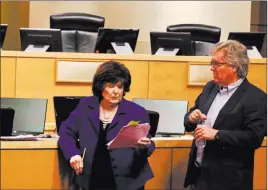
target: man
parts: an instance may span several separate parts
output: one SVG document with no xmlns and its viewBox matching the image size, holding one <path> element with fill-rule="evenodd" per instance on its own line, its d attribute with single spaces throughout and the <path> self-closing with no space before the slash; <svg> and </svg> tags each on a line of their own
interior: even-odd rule
<svg viewBox="0 0 268 190">
<path fill-rule="evenodd" d="M 186 187 L 190 185 L 193 190 L 253 190 L 253 185 L 254 155 L 255 150 L 261 146 L 266 131 L 267 111 L 267 96 L 263 91 L 251 84 L 247 79 L 249 59 L 247 55 L 247 50 L 245 46 L 236 41 L 229 40 L 225 42 L 221 42 L 216 45 L 212 53 L 211 68 L 214 80 L 207 83 L 202 92 L 197 99 L 194 106 L 185 116 L 184 124 L 187 131 L 194 131 L 194 141 L 191 149 L 187 172 L 184 185 Z M 197 146 L 194 144 L 206 139 L 206 144 L 204 148 L 198 149 L 198 156 L 201 151 L 201 162 L 197 159 Z M 208 120 L 212 127 L 196 125 L 198 122 Z"/>
</svg>

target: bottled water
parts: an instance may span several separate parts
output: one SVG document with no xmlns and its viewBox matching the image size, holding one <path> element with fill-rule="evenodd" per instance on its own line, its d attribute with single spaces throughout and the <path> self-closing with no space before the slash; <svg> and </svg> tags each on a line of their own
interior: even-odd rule
<svg viewBox="0 0 268 190">
<path fill-rule="evenodd" d="M 199 142 L 195 142 L 197 149 L 197 154 L 196 161 L 200 166 L 202 161 L 203 156 L 203 152 L 206 145 L 206 140 L 200 140 Z M 211 127 L 211 122 L 208 120 L 204 120 L 206 121 L 199 121 L 197 125 L 198 126 L 206 126 Z"/>
<path fill-rule="evenodd" d="M 206 144 L 206 140 L 199 140 L 201 141 L 195 142 L 196 146 L 196 147 L 200 148 L 198 147 L 203 148 L 204 148 Z M 205 125 L 205 121 L 199 121 L 197 125 L 197 126 L 201 126 L 201 127 Z"/>
</svg>

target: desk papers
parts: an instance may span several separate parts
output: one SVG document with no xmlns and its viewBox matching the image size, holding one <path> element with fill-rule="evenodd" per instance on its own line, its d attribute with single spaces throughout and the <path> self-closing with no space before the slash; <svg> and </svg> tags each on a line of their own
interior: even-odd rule
<svg viewBox="0 0 268 190">
<path fill-rule="evenodd" d="M 16 136 L 1 136 L 0 139 L 2 141 L 37 141 L 41 140 L 40 137 L 31 135 L 20 135 Z"/>
</svg>

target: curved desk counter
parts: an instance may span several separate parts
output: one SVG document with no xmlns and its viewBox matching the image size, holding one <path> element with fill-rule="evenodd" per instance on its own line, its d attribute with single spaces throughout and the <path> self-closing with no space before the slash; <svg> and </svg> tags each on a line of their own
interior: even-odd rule
<svg viewBox="0 0 268 190">
<path fill-rule="evenodd" d="M 49 138 L 42 141 L 1 141 L 1 189 L 51 189 L 67 189 L 69 180 L 68 168 L 66 168 L 66 161 L 64 161 L 58 149 L 57 142 L 57 138 Z M 148 159 L 153 170 L 155 177 L 146 184 L 146 189 L 156 190 L 178 190 L 183 189 L 183 183 L 187 165 L 190 148 L 192 141 L 190 138 L 154 138 L 156 145 L 156 149 L 152 156 Z M 266 189 L 267 178 L 266 176 L 267 157 L 266 150 L 267 144 L 266 137 L 260 148 L 255 152 L 255 158 L 254 189 Z"/>
<path fill-rule="evenodd" d="M 213 78 L 210 69 L 210 57 L 188 56 L 162 56 L 135 54 L 131 55 L 105 54 L 99 54 L 55 52 L 38 53 L 14 51 L 1 51 L 1 97 L 45 98 L 48 99 L 48 109 L 45 122 L 53 124 L 45 126 L 47 130 L 53 130 L 55 121 L 53 102 L 53 96 L 88 96 L 92 95 L 91 89 L 92 85 L 90 75 L 94 74 L 97 65 L 106 61 L 111 60 L 119 61 L 128 67 L 132 76 L 131 90 L 126 95 L 126 99 L 139 98 L 178 100 L 187 100 L 189 103 L 188 108 L 192 107 L 195 100 L 202 90 L 205 83 Z M 248 79 L 249 81 L 266 92 L 267 64 L 267 58 L 250 60 Z"/>
</svg>

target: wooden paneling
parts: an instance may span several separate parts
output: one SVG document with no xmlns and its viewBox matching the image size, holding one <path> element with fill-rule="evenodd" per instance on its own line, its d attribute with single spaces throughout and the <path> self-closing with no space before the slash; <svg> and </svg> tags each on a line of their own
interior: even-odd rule
<svg viewBox="0 0 268 190">
<path fill-rule="evenodd" d="M 172 157 L 172 150 L 169 148 L 157 148 L 154 152 L 149 158 L 149 162 L 154 174 L 154 178 L 153 178 L 146 183 L 145 188 L 147 190 L 166 190 L 170 189 L 171 177 L 171 171 L 172 167 L 171 163 Z"/>
<path fill-rule="evenodd" d="M 1 189 L 54 189 L 68 189 L 69 175 L 71 173 L 68 166 L 68 162 L 65 161 L 58 150 L 57 138 L 51 138 L 40 141 L 1 141 L 1 168 Z M 186 172 L 191 144 L 192 141 L 180 138 L 153 138 L 157 148 L 149 158 L 149 163 L 155 176 L 145 184 L 146 190 L 183 190 L 183 185 Z M 267 180 L 266 176 L 267 168 L 267 157 L 266 153 L 267 141 L 265 138 L 260 148 L 256 152 L 255 156 L 254 179 L 254 189 L 258 190 L 262 190 L 266 188 Z"/>
<path fill-rule="evenodd" d="M 256 150 L 255 154 L 254 165 L 254 177 L 253 186 L 254 190 L 260 190 L 265 189 L 266 186 L 267 188 L 267 145 L 263 145 L 263 146 Z"/>
<path fill-rule="evenodd" d="M 1 57 L 0 63 L 1 65 L 1 97 L 15 97 L 15 85 L 16 67 L 16 58 L 14 57 Z"/>
<path fill-rule="evenodd" d="M 52 150 L 42 150 L 1 150 L 1 189 L 8 189 L 12 190 L 17 189 L 28 189 L 26 190 L 35 189 L 60 189 L 60 180 L 58 160 L 58 152 L 56 149 Z"/>
<path fill-rule="evenodd" d="M 189 100 L 189 107 L 191 107 L 194 101 L 201 91 L 203 87 L 188 87 L 188 62 L 155 62 L 153 61 L 149 63 L 149 85 L 148 98 L 159 99 L 168 99 L 185 100 Z"/>
<path fill-rule="evenodd" d="M 181 190 L 185 189 L 183 187 L 184 181 L 186 174 L 188 162 L 189 157 L 190 147 L 187 147 L 183 148 L 173 148 L 172 165 L 172 190 Z M 189 189 L 188 187 L 187 189 Z"/>
<path fill-rule="evenodd" d="M 193 106 L 194 102 L 202 90 L 204 86 L 188 86 L 188 79 L 189 76 L 188 69 L 190 63 L 205 65 L 209 63 L 210 57 L 188 57 L 184 56 L 168 57 L 144 55 L 134 55 L 96 54 L 72 53 L 42 53 L 20 52 L 11 52 L 3 51 L 1 55 L 2 66 L 1 73 L 1 95 L 14 97 L 23 97 L 46 98 L 49 100 L 48 105 L 47 122 L 54 122 L 53 96 L 87 96 L 92 95 L 91 83 L 70 83 L 66 82 L 60 83 L 56 83 L 56 64 L 57 60 L 70 61 L 99 62 L 103 62 L 111 60 L 115 60 L 124 64 L 129 68 L 132 78 L 132 83 L 130 88 L 130 92 L 126 94 L 126 99 L 131 100 L 135 98 L 169 99 L 174 100 L 185 100 L 189 101 L 189 108 Z M 266 92 L 266 68 L 266 59 L 250 59 L 248 79 L 252 83 Z M 16 79 L 14 81 L 14 74 Z"/>
<path fill-rule="evenodd" d="M 250 64 L 249 66 L 249 70 L 247 78 L 248 78 L 249 82 L 250 82 L 256 86 L 261 89 L 265 92 L 267 91 L 267 65 L 266 63 L 264 64 Z"/>
<path fill-rule="evenodd" d="M 48 103 L 47 122 L 54 122 L 54 115 L 53 96 L 87 96 L 92 95 L 92 84 L 88 83 L 56 83 L 56 59 L 46 58 L 31 58 L 23 57 L 17 59 L 16 87 L 16 97 L 44 98 L 48 99 Z M 132 100 L 133 97 L 147 98 L 148 85 L 146 81 L 148 77 L 148 65 L 146 61 L 121 61 L 121 63 L 125 64 L 129 69 L 131 73 L 132 77 L 131 91 L 127 93 L 126 98 Z M 140 66 L 143 69 L 139 69 Z"/>
</svg>

